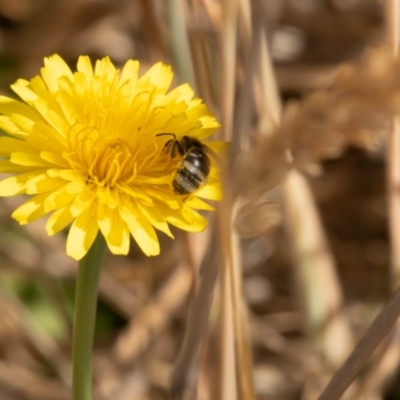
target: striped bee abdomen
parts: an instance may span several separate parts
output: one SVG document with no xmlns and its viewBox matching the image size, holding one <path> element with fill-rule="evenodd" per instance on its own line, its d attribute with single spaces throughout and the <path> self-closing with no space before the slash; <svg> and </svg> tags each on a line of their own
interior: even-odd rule
<svg viewBox="0 0 400 400">
<path fill-rule="evenodd" d="M 210 170 L 211 164 L 209 159 L 202 149 L 192 148 L 186 155 L 180 167 L 177 172 L 173 181 L 173 187 L 175 192 L 182 195 L 193 193 L 206 183 Z"/>
<path fill-rule="evenodd" d="M 163 153 L 168 151 L 172 159 L 178 155 L 182 157 L 180 166 L 177 170 L 173 180 L 172 185 L 175 194 L 184 195 L 192 194 L 202 187 L 207 182 L 211 167 L 211 163 L 210 159 L 206 153 L 209 151 L 208 147 L 204 145 L 196 138 L 188 136 L 183 136 L 181 140 L 177 140 L 175 133 L 160 133 L 155 136 L 171 136 L 174 138 L 167 141 L 162 151 Z"/>
</svg>

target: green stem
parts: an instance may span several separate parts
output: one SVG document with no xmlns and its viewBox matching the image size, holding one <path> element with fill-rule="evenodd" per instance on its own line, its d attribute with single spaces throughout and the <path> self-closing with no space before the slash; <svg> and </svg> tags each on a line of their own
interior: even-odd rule
<svg viewBox="0 0 400 400">
<path fill-rule="evenodd" d="M 98 286 L 101 268 L 103 263 L 106 247 L 103 236 L 99 233 L 93 244 L 84 258 L 80 261 L 76 286 L 74 324 L 72 358 L 73 370 L 73 400 L 92 400 L 92 351 L 94 332 L 96 313 Z"/>
</svg>

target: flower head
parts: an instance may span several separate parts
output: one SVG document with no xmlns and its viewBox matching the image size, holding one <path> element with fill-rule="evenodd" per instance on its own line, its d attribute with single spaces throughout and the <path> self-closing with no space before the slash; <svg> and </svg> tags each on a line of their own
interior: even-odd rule
<svg viewBox="0 0 400 400">
<path fill-rule="evenodd" d="M 213 209 L 199 198 L 218 199 L 220 195 L 215 159 L 211 157 L 211 168 L 207 183 L 188 195 L 181 195 L 175 192 L 172 184 L 183 161 L 184 155 L 172 156 L 169 151 L 172 138 L 180 142 L 185 135 L 202 141 L 219 127 L 218 122 L 188 85 L 182 85 L 168 92 L 173 77 L 170 67 L 160 63 L 156 64 L 142 76 L 138 77 L 139 61 L 128 60 L 120 72 L 107 57 L 97 62 L 93 69 L 89 57 L 81 56 L 74 74 L 58 55 L 46 58 L 40 75 L 28 81 L 19 79 L 11 88 L 24 102 L 0 96 L 0 128 L 9 134 L 0 138 L 0 172 L 14 174 L 0 182 L 0 196 L 11 196 L 25 193 L 32 196 L 11 215 L 23 225 L 50 213 L 46 228 L 50 236 L 71 224 L 67 241 L 67 255 L 80 260 L 87 252 L 100 230 L 113 254 L 128 254 L 131 234 L 146 255 L 159 255 L 159 243 L 154 227 L 172 237 L 169 224 L 188 231 L 202 231 L 208 223 L 195 209 Z M 219 142 L 207 142 L 207 147 L 214 151 L 220 149 Z"/>
</svg>

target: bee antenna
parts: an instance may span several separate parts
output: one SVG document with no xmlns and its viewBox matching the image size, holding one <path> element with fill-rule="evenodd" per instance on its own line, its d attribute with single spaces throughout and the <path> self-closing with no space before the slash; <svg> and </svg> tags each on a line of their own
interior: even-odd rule
<svg viewBox="0 0 400 400">
<path fill-rule="evenodd" d="M 176 140 L 176 135 L 172 133 L 161 133 L 156 135 L 157 136 L 173 136 Z"/>
</svg>

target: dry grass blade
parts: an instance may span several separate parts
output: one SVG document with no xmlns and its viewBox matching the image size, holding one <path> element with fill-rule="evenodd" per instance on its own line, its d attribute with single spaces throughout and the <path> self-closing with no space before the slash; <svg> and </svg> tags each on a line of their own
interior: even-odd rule
<svg viewBox="0 0 400 400">
<path fill-rule="evenodd" d="M 310 190 L 304 177 L 298 171 L 291 171 L 283 182 L 282 189 L 284 212 L 284 223 L 292 255 L 299 287 L 302 293 L 301 297 L 305 303 L 307 331 L 319 346 L 325 360 L 330 366 L 337 367 L 346 359 L 353 345 L 352 336 L 348 323 L 342 313 L 342 296 L 333 258 L 329 248 L 321 222 Z"/>
<path fill-rule="evenodd" d="M 393 371 L 396 370 L 400 356 L 400 343 L 393 331 L 380 345 L 375 353 L 379 353 L 373 355 L 369 366 L 367 366 L 357 393 L 357 400 L 362 400 L 366 399 L 374 393 L 384 392 L 389 380 L 393 375 Z"/>
<path fill-rule="evenodd" d="M 389 302 L 380 313 L 348 360 L 338 372 L 320 397 L 320 400 L 334 400 L 339 398 L 356 375 L 366 363 L 374 350 L 385 338 L 393 327 L 400 312 L 400 306 L 399 289 L 397 289 Z M 400 241 L 400 231 L 398 223 L 400 216 L 400 194 L 398 189 L 400 185 L 400 117 L 394 116 L 391 121 L 388 138 L 387 151 L 387 182 L 389 217 L 389 227 L 391 246 L 392 287 L 398 287 L 400 280 L 400 249 L 398 245 Z M 384 349 L 382 357 L 371 367 L 363 388 L 362 389 L 361 396 L 376 388 L 386 380 L 388 375 L 392 373 L 395 363 L 392 357 L 395 354 L 400 354 L 400 348 L 398 339 L 395 334 Z M 388 40 L 393 58 L 398 57 L 400 41 L 400 2 L 396 0 L 386 0 L 386 20 L 388 35 Z"/>
<path fill-rule="evenodd" d="M 187 22 L 191 27 L 189 34 L 191 49 L 191 53 L 193 61 L 194 72 L 196 79 L 198 94 L 204 101 L 210 109 L 214 110 L 216 105 L 215 77 L 213 73 L 211 56 L 213 56 L 213 51 L 208 40 L 204 25 L 205 25 L 204 19 L 207 15 L 204 10 L 200 5 L 200 0 L 193 0 L 192 3 L 193 18 L 191 18 L 190 13 L 187 13 Z M 208 17 L 206 22 L 210 22 Z"/>
<path fill-rule="evenodd" d="M 0 384 L 2 388 L 6 388 L 19 394 L 23 398 L 28 398 L 34 400 L 68 400 L 71 398 L 70 391 L 67 387 L 49 379 L 44 378 L 25 369 L 20 367 L 9 365 L 3 362 L 0 362 Z"/>
<path fill-rule="evenodd" d="M 234 108 L 236 57 L 236 43 L 239 0 L 228 1 L 230 0 L 222 0 L 222 17 L 221 58 L 220 64 L 221 68 L 220 76 L 221 82 L 221 119 L 223 139 L 229 141 L 232 135 Z"/>
<path fill-rule="evenodd" d="M 288 235 L 290 246 L 294 256 L 293 263 L 299 279 L 298 283 L 306 302 L 305 306 L 308 322 L 308 331 L 316 341 L 324 343 L 320 350 L 330 364 L 337 365 L 342 362 L 349 352 L 352 343 L 350 331 L 347 322 L 340 313 L 342 305 L 342 295 L 335 269 L 335 264 L 328 248 L 320 218 L 306 180 L 294 170 L 289 172 L 282 185 L 282 192 L 284 207 L 284 221 Z M 264 32 L 261 30 L 261 35 L 258 64 L 259 84 L 255 93 L 257 101 L 259 118 L 258 129 L 260 134 L 268 139 L 280 123 L 281 105 Z M 275 151 L 272 159 L 276 158 L 278 164 L 284 162 L 287 149 L 284 138 L 280 137 L 279 127 L 274 136 L 278 142 L 282 140 L 281 147 Z M 271 173 L 276 175 L 277 182 L 284 175 L 278 173 L 279 167 L 277 171 L 272 168 Z M 268 159 L 265 154 L 263 158 L 257 159 L 259 164 L 268 164 L 262 161 Z M 332 340 L 341 347 L 339 352 L 337 345 L 331 347 Z M 325 290 L 327 281 L 331 290 Z M 281 172 L 286 172 L 284 167 Z"/>
<path fill-rule="evenodd" d="M 193 71 L 193 66 L 192 64 L 190 44 L 186 27 L 185 8 L 187 5 L 185 0 L 168 0 L 167 4 L 169 20 L 169 26 L 171 33 L 171 41 L 172 45 L 171 48 L 174 62 L 179 77 L 182 82 L 188 82 L 194 89 L 196 86 Z"/>
<path fill-rule="evenodd" d="M 12 348 L 14 340 L 20 341 L 20 346 L 24 347 L 26 346 L 30 353 L 35 354 L 46 365 L 57 374 L 66 385 L 71 383 L 70 363 L 64 356 L 57 343 L 52 337 L 43 331 L 38 332 L 37 327 L 30 322 L 32 318 L 19 299 L 1 292 L 0 296 L 1 334 L 1 340 L 8 344 L 6 346 Z"/>
<path fill-rule="evenodd" d="M 335 375 L 321 395 L 317 400 L 335 400 L 339 399 L 364 366 L 380 343 L 382 343 L 390 331 L 394 326 L 400 314 L 400 287 L 393 294 L 385 306 L 380 312 L 368 329 L 364 336 L 342 367 Z"/>
<path fill-rule="evenodd" d="M 137 313 L 141 306 L 141 302 L 125 287 L 121 283 L 117 281 L 109 271 L 103 270 L 100 277 L 99 288 L 100 293 L 101 297 L 107 301 L 120 315 L 128 319 L 132 317 Z"/>
<path fill-rule="evenodd" d="M 400 193 L 399 189 L 400 185 L 400 117 L 394 117 L 391 122 L 388 140 L 387 151 L 387 173 L 389 216 L 389 227 L 391 242 L 392 287 L 395 288 L 400 285 L 400 227 L 398 222 L 400 219 Z M 388 42 L 390 43 L 394 57 L 398 56 L 400 48 L 400 2 L 397 0 L 386 0 L 386 14 Z"/>
<path fill-rule="evenodd" d="M 173 274 L 155 298 L 141 310 L 139 314 L 134 317 L 129 326 L 118 339 L 115 345 L 115 354 L 119 363 L 126 364 L 132 363 L 149 345 L 154 337 L 160 333 L 176 310 L 183 304 L 189 293 L 192 281 L 192 272 L 185 263 L 181 263 L 176 269 Z"/>
<path fill-rule="evenodd" d="M 247 332 L 243 304 L 239 244 L 235 236 L 232 232 L 232 215 L 233 211 L 231 187 L 226 170 L 221 173 L 225 196 L 221 205 L 218 209 L 219 226 L 221 235 L 222 265 L 220 283 L 221 305 L 221 367 L 220 400 L 249 399 L 254 399 L 254 393 L 252 373 L 252 358 L 249 345 L 250 341 Z M 232 138 L 232 133 L 234 116 L 235 68 L 237 60 L 236 53 L 236 42 L 238 22 L 239 1 L 222 1 L 222 49 L 221 72 L 222 81 L 221 98 L 221 114 L 223 134 L 225 140 Z M 241 9 L 249 9 L 249 4 L 241 2 Z"/>
<path fill-rule="evenodd" d="M 236 360 L 234 338 L 232 291 L 230 276 L 230 223 L 231 197 L 224 195 L 223 206 L 218 208 L 219 229 L 222 259 L 219 284 L 221 297 L 220 306 L 221 313 L 220 326 L 220 364 L 219 399 L 224 400 L 236 400 L 238 395 L 237 390 L 237 378 L 235 364 Z M 223 139 L 228 140 L 231 136 L 233 123 L 236 59 L 236 38 L 238 14 L 238 0 L 231 1 L 225 0 L 221 2 L 222 8 L 221 65 L 221 99 L 220 97 Z M 222 182 L 224 189 L 228 188 L 226 171 L 222 176 Z"/>
<path fill-rule="evenodd" d="M 400 286 L 400 227 L 398 222 L 400 219 L 400 193 L 399 189 L 400 185 L 400 119 L 396 117 L 391 121 L 390 133 L 388 139 L 388 151 L 387 158 L 388 166 L 387 170 L 388 178 L 388 191 L 389 213 L 389 226 L 391 241 L 391 260 L 392 272 L 391 283 L 393 288 Z"/>
<path fill-rule="evenodd" d="M 257 142 L 246 168 L 241 167 L 237 171 L 240 186 L 243 192 L 263 193 L 275 185 L 287 171 L 290 166 L 286 153 L 290 149 L 294 167 L 308 171 L 315 171 L 315 163 L 327 158 L 339 157 L 347 146 L 357 146 L 377 151 L 383 147 L 383 134 L 387 132 L 387 121 L 399 112 L 400 80 L 398 74 L 400 58 L 394 58 L 387 46 L 379 46 L 367 50 L 358 62 L 345 65 L 339 69 L 330 87 L 311 93 L 302 103 L 295 103 L 288 108 L 280 125 L 275 133 L 265 138 L 261 136 L 254 138 Z M 255 179 L 247 179 L 249 174 Z M 264 162 L 267 158 L 269 163 Z"/>
<path fill-rule="evenodd" d="M 158 20 L 155 8 L 155 5 L 153 1 L 141 0 L 141 5 L 143 9 L 144 17 L 144 28 L 146 33 L 148 37 L 149 45 L 149 49 L 151 56 L 152 60 L 155 62 L 159 61 L 168 62 L 168 58 L 166 54 L 165 48 L 160 28 L 160 23 Z"/>
<path fill-rule="evenodd" d="M 260 50 L 260 46 L 261 38 L 264 34 L 263 27 L 263 22 L 262 15 L 256 13 L 252 29 L 252 39 L 250 42 L 250 33 L 248 33 L 249 37 L 249 42 L 243 40 L 242 46 L 246 59 L 243 82 L 239 90 L 239 96 L 232 132 L 231 155 L 231 169 L 235 162 L 240 151 L 248 151 L 250 146 L 249 135 L 245 135 L 245 132 L 249 132 L 252 128 L 252 114 L 254 101 L 253 96 L 253 82 L 257 72 L 258 61 Z M 250 27 L 247 28 L 247 22 L 245 18 L 241 16 L 240 20 L 245 20 L 241 23 L 244 27 L 245 32 L 249 31 Z"/>
<path fill-rule="evenodd" d="M 280 97 L 272 64 L 272 60 L 270 59 L 265 30 L 260 26 L 260 47 L 259 58 L 257 63 L 258 69 L 258 80 L 254 84 L 254 93 L 256 100 L 256 105 L 259 119 L 257 128 L 262 135 L 269 135 L 277 128 L 280 123 L 281 118 L 282 108 Z M 261 8 L 260 13 L 260 18 L 264 15 Z"/>
<path fill-rule="evenodd" d="M 189 309 L 187 321 L 184 341 L 177 359 L 172 378 L 172 392 L 174 399 L 181 399 L 190 400 L 196 398 L 197 380 L 198 353 L 201 341 L 206 335 L 211 305 L 214 294 L 215 284 L 218 272 L 219 258 L 218 252 L 219 244 L 217 228 L 213 226 L 213 231 L 209 246 L 200 266 L 199 285 L 196 295 Z"/>
<path fill-rule="evenodd" d="M 237 355 L 235 351 L 235 334 L 234 315 L 231 273 L 232 273 L 231 257 L 230 226 L 230 207 L 226 208 L 226 204 L 218 210 L 219 225 L 221 240 L 222 261 L 221 265 L 222 269 L 220 273 L 220 311 L 221 315 L 220 320 L 220 372 L 221 378 L 219 384 L 219 398 L 222 400 L 238 400 L 238 379 L 236 367 L 236 363 L 238 363 Z"/>
<path fill-rule="evenodd" d="M 234 312 L 233 319 L 236 344 L 237 361 L 236 368 L 237 366 L 238 381 L 240 393 L 240 399 L 245 400 L 255 400 L 253 380 L 253 358 L 251 350 L 250 338 L 248 326 L 248 320 L 247 309 L 242 290 L 243 283 L 242 278 L 240 243 L 238 235 L 232 228 L 231 231 L 232 233 L 230 238 L 231 242 L 230 277 L 231 281 L 233 310 Z M 237 213 L 237 207 L 233 207 L 232 218 L 230 225 L 231 227 Z"/>
</svg>

